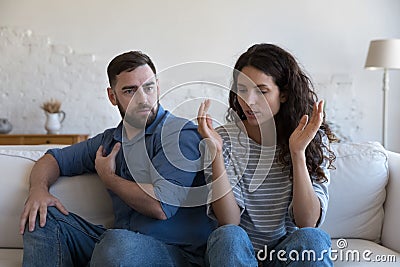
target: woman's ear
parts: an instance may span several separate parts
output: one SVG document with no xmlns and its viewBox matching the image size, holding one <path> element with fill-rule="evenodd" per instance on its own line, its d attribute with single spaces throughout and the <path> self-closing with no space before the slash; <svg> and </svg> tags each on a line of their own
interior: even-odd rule
<svg viewBox="0 0 400 267">
<path fill-rule="evenodd" d="M 107 88 L 108 97 L 113 106 L 117 105 L 117 99 L 115 93 L 115 91 L 110 87 Z"/>
<path fill-rule="evenodd" d="M 280 101 L 281 103 L 285 103 L 287 100 L 287 94 L 285 93 L 280 93 Z"/>
</svg>

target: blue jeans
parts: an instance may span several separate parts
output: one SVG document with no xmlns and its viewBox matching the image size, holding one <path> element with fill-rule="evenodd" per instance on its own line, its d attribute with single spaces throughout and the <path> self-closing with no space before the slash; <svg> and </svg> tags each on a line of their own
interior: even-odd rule
<svg viewBox="0 0 400 267">
<path fill-rule="evenodd" d="M 203 257 L 195 257 L 177 246 L 169 245 L 152 237 L 131 231 L 122 229 L 110 229 L 105 232 L 101 238 L 100 242 L 97 243 L 93 252 L 92 259 L 90 265 L 91 267 L 118 266 L 145 266 L 154 267 L 152 266 L 169 267 L 176 266 L 176 267 L 199 266 L 204 266 L 204 261 Z"/>
<path fill-rule="evenodd" d="M 26 226 L 23 238 L 24 250 L 22 267 L 40 267 L 45 266 L 60 267 L 83 266 L 87 266 L 90 260 L 95 244 L 106 229 L 104 227 L 92 224 L 80 217 L 72 213 L 67 216 L 63 214 L 55 207 L 49 207 L 47 217 L 46 224 L 43 228 L 39 226 L 39 218 L 37 218 L 34 232 L 29 232 Z"/>
<path fill-rule="evenodd" d="M 209 237 L 206 256 L 206 262 L 208 266 L 244 266 L 249 267 L 251 266 L 258 267 L 258 258 L 261 266 L 333 266 L 330 256 L 330 251 L 331 243 L 329 235 L 323 231 L 317 228 L 302 228 L 289 235 L 284 238 L 273 248 L 266 247 L 265 251 L 255 252 L 247 233 L 241 227 L 234 225 L 225 225 L 216 229 Z"/>
<path fill-rule="evenodd" d="M 168 245 L 151 237 L 147 236 L 127 230 L 117 229 L 112 229 L 106 230 L 103 226 L 93 225 L 75 214 L 71 213 L 67 216 L 63 214 L 55 207 L 49 207 L 48 211 L 46 224 L 43 228 L 39 226 L 39 218 L 37 218 L 34 232 L 29 232 L 26 227 L 23 237 L 24 246 L 23 267 L 40 267 L 47 266 L 56 267 L 89 266 L 112 266 L 175 266 L 179 267 L 188 266 L 204 266 L 204 261 L 203 257 L 192 255 L 188 253 L 176 246 Z"/>
</svg>

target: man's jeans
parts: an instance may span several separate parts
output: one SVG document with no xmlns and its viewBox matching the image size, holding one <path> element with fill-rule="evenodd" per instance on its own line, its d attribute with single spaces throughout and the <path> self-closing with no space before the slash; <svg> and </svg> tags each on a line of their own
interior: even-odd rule
<svg viewBox="0 0 400 267">
<path fill-rule="evenodd" d="M 113 229 L 107 230 L 101 226 L 91 224 L 82 218 L 72 213 L 67 216 L 63 214 L 55 207 L 49 207 L 46 224 L 43 228 L 39 226 L 39 218 L 37 218 L 34 232 L 29 232 L 26 227 L 23 237 L 24 246 L 23 267 L 29 267 L 34 266 L 40 267 L 47 266 L 56 267 L 89 266 L 112 266 L 193 266 L 192 262 L 197 262 L 200 266 L 204 265 L 202 257 L 195 257 L 183 251 L 179 247 L 168 245 L 151 237 L 147 236 L 127 230 Z"/>
<path fill-rule="evenodd" d="M 101 238 L 100 242 L 96 244 L 90 265 L 92 267 L 117 266 L 148 266 L 173 267 L 204 266 L 204 261 L 203 257 L 193 257 L 183 250 L 176 246 L 166 244 L 152 237 L 124 229 L 110 229 L 105 232 Z M 199 265 L 192 264 L 193 261 L 197 262 Z"/>
<path fill-rule="evenodd" d="M 86 266 L 90 260 L 95 244 L 106 229 L 104 227 L 91 224 L 75 214 L 71 213 L 67 216 L 63 214 L 55 207 L 49 207 L 45 227 L 39 227 L 39 218 L 37 218 L 34 232 L 29 232 L 27 226 L 23 238 L 24 248 L 23 263 L 23 267 L 40 266 L 48 266 L 57 267 Z"/>
<path fill-rule="evenodd" d="M 267 248 L 267 251 L 256 252 L 259 260 L 262 266 L 333 266 L 330 256 L 330 251 L 331 243 L 329 235 L 323 231 L 317 228 L 301 228 L 283 239 L 278 245 L 273 248 Z M 241 227 L 234 225 L 225 225 L 216 229 L 210 236 L 208 240 L 206 262 L 208 266 L 244 266 L 248 267 L 252 266 L 257 267 L 258 265 L 257 256 L 247 234 Z"/>
</svg>

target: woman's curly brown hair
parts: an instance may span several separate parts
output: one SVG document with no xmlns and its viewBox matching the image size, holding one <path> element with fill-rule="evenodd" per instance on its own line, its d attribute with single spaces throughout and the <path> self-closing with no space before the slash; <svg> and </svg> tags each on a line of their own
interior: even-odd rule
<svg viewBox="0 0 400 267">
<path fill-rule="evenodd" d="M 312 83 L 308 77 L 302 70 L 293 56 L 282 48 L 272 44 L 257 44 L 252 46 L 244 53 L 240 56 L 235 65 L 235 70 L 233 76 L 232 88 L 229 94 L 229 108 L 227 118 L 228 121 L 233 121 L 239 117 L 241 121 L 247 119 L 237 99 L 237 81 L 238 75 L 243 68 L 247 66 L 251 66 L 265 73 L 273 78 L 281 93 L 286 95 L 287 101 L 281 104 L 279 112 L 274 117 L 276 127 L 277 145 L 281 148 L 277 159 L 285 166 L 291 166 L 289 146 L 289 137 L 298 125 L 301 118 L 306 114 L 310 116 L 312 112 L 314 103 L 318 101 L 318 97 L 314 91 Z M 306 165 L 311 177 L 315 177 L 318 182 L 324 182 L 328 180 L 323 170 L 320 166 L 326 157 L 329 163 L 328 167 L 332 169 L 332 163 L 335 158 L 333 151 L 321 141 L 324 134 L 328 137 L 330 142 L 337 141 L 325 120 L 325 111 L 324 118 L 321 126 L 315 137 L 311 142 L 306 149 Z M 324 156 L 323 149 L 326 149 L 328 156 Z M 293 171 L 291 167 L 291 176 Z"/>
</svg>

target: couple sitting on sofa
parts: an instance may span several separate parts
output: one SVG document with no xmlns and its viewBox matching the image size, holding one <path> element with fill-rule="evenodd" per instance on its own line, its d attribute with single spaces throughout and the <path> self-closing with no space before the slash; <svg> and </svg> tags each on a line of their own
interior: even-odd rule
<svg viewBox="0 0 400 267">
<path fill-rule="evenodd" d="M 329 256 L 330 236 L 318 228 L 324 220 L 328 203 L 329 168 L 334 156 L 328 145 L 333 136 L 324 120 L 323 102 L 317 100 L 309 79 L 300 68 L 294 57 L 284 50 L 272 44 L 256 44 L 241 55 L 234 68 L 232 87 L 229 96 L 228 123 L 215 129 L 208 113 L 210 101 L 206 100 L 199 106 L 197 127 L 189 121 L 172 115 L 159 104 L 159 85 L 154 64 L 147 55 L 140 52 L 128 52 L 113 58 L 107 69 L 110 87 L 106 89 L 112 105 L 117 105 L 123 120 L 116 128 L 110 129 L 86 141 L 61 149 L 51 149 L 34 165 L 30 178 L 30 192 L 21 216 L 20 228 L 24 244 L 23 266 L 97 266 L 267 266 L 283 266 L 289 263 L 288 254 L 292 251 L 312 250 L 319 255 L 318 262 L 290 262 L 300 266 L 333 266 Z M 96 171 L 112 197 L 115 220 L 114 229 L 106 229 L 102 226 L 92 224 L 75 214 L 69 213 L 59 200 L 49 193 L 49 187 L 61 176 L 72 176 Z M 206 140 L 206 157 L 201 156 L 201 138 Z M 267 253 L 265 246 L 270 251 L 283 251 L 287 255 Z M 197 204 L 187 200 L 197 198 Z"/>
</svg>

